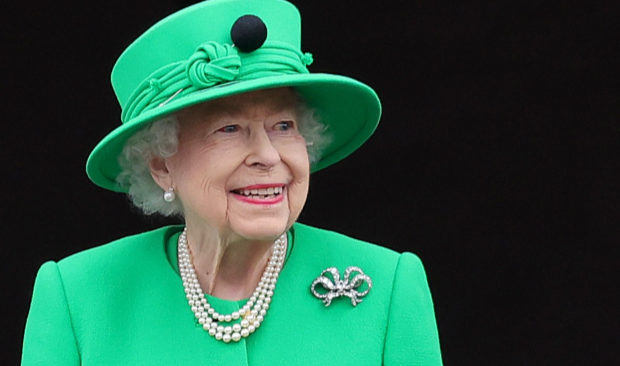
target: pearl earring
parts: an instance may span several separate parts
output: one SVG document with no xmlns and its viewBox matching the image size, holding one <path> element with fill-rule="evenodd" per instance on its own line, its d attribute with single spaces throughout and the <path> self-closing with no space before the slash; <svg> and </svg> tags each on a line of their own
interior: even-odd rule
<svg viewBox="0 0 620 366">
<path fill-rule="evenodd" d="M 169 203 L 174 201 L 176 197 L 173 186 L 172 188 L 171 186 L 167 191 L 164 192 L 163 197 L 164 201 L 168 202 Z"/>
</svg>

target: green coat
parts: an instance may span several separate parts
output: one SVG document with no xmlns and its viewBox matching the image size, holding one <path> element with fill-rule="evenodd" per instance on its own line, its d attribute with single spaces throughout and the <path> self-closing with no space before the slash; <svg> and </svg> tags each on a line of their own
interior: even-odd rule
<svg viewBox="0 0 620 366">
<path fill-rule="evenodd" d="M 172 226 L 129 237 L 73 255 L 58 262 L 46 262 L 38 273 L 25 332 L 22 365 L 312 365 L 442 365 L 431 296 L 421 261 L 411 253 L 402 254 L 335 233 L 295 223 L 289 234 L 289 252 L 278 282 L 268 314 L 258 330 L 238 343 L 218 342 L 200 327 L 187 303 L 176 261 L 176 243 L 182 227 Z M 349 297 L 336 298 L 328 308 L 309 291 L 311 283 L 325 269 L 334 266 L 342 273 L 348 266 L 358 266 L 373 280 L 373 287 L 362 303 L 353 308 Z M 229 301 L 208 297 L 209 302 L 219 313 L 230 313 L 240 308 L 246 301 Z"/>
</svg>

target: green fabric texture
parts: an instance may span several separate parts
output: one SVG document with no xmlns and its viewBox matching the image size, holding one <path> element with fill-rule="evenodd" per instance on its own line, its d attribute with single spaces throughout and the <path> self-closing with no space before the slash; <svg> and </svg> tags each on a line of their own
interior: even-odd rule
<svg viewBox="0 0 620 366">
<path fill-rule="evenodd" d="M 281 87 L 293 87 L 317 113 L 320 120 L 327 126 L 333 141 L 322 153 L 322 159 L 312 166 L 312 171 L 316 171 L 343 159 L 359 147 L 371 136 L 379 122 L 381 107 L 377 94 L 365 84 L 344 76 L 308 72 L 308 68 L 314 57 L 301 51 L 301 21 L 299 12 L 292 4 L 281 0 L 208 0 L 189 7 L 169 16 L 154 25 L 129 46 L 119 58 L 112 72 L 112 84 L 122 109 L 122 125 L 106 136 L 91 153 L 86 166 L 87 174 L 94 183 L 104 188 L 116 191 L 124 190 L 115 182 L 120 169 L 117 159 L 127 139 L 148 123 L 192 105 L 224 97 L 257 90 Z M 241 52 L 234 47 L 230 32 L 235 21 L 245 15 L 257 15 L 267 27 L 267 38 L 263 46 L 252 52 Z"/>
<path fill-rule="evenodd" d="M 178 365 L 182 364 L 219 365 L 441 365 L 439 344 L 431 297 L 422 265 L 417 257 L 409 253 L 401 254 L 335 233 L 295 223 L 289 234 L 289 252 L 275 291 L 269 312 L 258 330 L 238 343 L 223 343 L 209 336 L 197 322 L 187 303 L 176 263 L 176 242 L 182 227 L 173 226 L 130 237 L 76 254 L 58 262 L 46 262 L 38 273 L 25 332 L 22 365 Z M 336 266 L 342 274 L 348 266 L 358 266 L 373 280 L 373 288 L 356 308 L 347 297 L 336 298 L 328 308 L 310 293 L 310 284 L 325 268 Z M 209 297 L 209 301 L 219 313 L 229 313 L 239 309 L 246 301 L 230 301 Z"/>
</svg>

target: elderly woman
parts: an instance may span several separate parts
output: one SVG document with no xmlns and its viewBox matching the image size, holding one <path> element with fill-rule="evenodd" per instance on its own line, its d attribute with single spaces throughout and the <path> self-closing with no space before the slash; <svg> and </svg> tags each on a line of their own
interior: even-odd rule
<svg viewBox="0 0 620 366">
<path fill-rule="evenodd" d="M 184 224 L 135 235 L 42 266 L 38 274 L 25 333 L 22 365 L 168 365 L 189 364 L 266 365 L 316 365 L 339 364 L 374 365 L 441 365 L 441 358 L 430 293 L 421 263 L 413 254 L 396 252 L 331 232 L 296 223 L 307 197 L 310 173 L 334 163 L 353 152 L 373 133 L 381 113 L 378 99 L 370 87 L 344 76 L 308 73 L 311 56 L 300 51 L 300 18 L 294 6 L 281 0 L 209 0 L 164 18 L 136 40 L 120 57 L 112 73 L 112 82 L 122 108 L 122 125 L 102 140 L 88 159 L 87 171 L 92 181 L 104 188 L 124 192 L 146 213 L 182 217 Z"/>
</svg>

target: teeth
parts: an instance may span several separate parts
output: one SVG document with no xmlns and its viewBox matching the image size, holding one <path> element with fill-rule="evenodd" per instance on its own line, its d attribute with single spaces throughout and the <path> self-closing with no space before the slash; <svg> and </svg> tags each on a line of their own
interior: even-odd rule
<svg viewBox="0 0 620 366">
<path fill-rule="evenodd" d="M 252 196 L 252 198 L 260 198 L 260 196 L 264 196 L 277 194 L 281 194 L 283 191 L 283 187 L 281 186 L 276 186 L 278 187 L 273 187 L 257 189 L 239 189 L 238 192 L 243 195 L 248 196 Z"/>
</svg>

